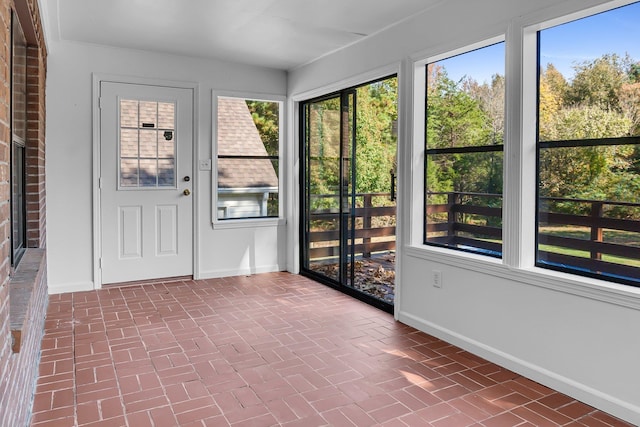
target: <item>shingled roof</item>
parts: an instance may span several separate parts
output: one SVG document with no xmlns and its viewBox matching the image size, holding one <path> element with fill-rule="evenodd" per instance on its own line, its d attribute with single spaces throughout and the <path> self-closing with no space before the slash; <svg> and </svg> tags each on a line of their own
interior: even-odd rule
<svg viewBox="0 0 640 427">
<path fill-rule="evenodd" d="M 240 98 L 229 98 L 219 97 L 218 102 L 218 155 L 269 156 L 259 134 L 245 100 Z M 270 159 L 224 159 L 218 159 L 218 188 L 278 188 L 278 179 Z"/>
</svg>

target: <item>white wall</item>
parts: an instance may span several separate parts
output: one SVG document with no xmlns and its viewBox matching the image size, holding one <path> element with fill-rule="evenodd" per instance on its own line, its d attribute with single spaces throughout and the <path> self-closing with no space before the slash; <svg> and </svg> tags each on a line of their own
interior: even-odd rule
<svg viewBox="0 0 640 427">
<path fill-rule="evenodd" d="M 530 200 L 534 192 L 531 161 L 524 158 L 522 146 L 528 122 L 521 114 L 523 98 L 532 94 L 525 84 L 521 57 L 524 26 L 543 22 L 599 4 L 612 3 L 602 0 L 489 0 L 481 1 L 450 0 L 441 2 L 427 12 L 350 47 L 290 72 L 288 84 L 289 96 L 296 100 L 371 78 L 371 69 L 400 68 L 399 229 L 396 317 L 401 321 L 449 341 L 527 376 L 636 424 L 640 421 L 640 289 L 533 268 L 530 242 L 533 228 Z M 414 94 L 413 65 L 432 56 L 442 54 L 501 35 L 507 35 L 507 70 L 509 131 L 505 150 L 511 166 L 507 171 L 507 196 L 511 202 L 505 209 L 505 260 L 495 260 L 422 245 L 422 145 L 419 108 L 424 96 L 419 90 Z M 429 279 L 435 269 L 442 272 L 443 288 L 435 288 Z"/>
<path fill-rule="evenodd" d="M 188 82 L 198 84 L 194 156 L 200 159 L 211 159 L 212 90 L 252 92 L 285 96 L 286 92 L 286 72 L 233 64 L 225 62 L 55 41 L 49 43 L 49 53 L 47 83 L 47 151 L 46 155 L 47 233 L 49 288 L 52 292 L 94 289 L 93 277 L 92 146 L 92 74 L 115 74 L 129 77 Z M 280 270 L 285 268 L 285 231 L 283 226 L 247 227 L 219 230 L 212 227 L 211 171 L 194 172 L 197 187 L 198 225 L 198 255 L 196 277 L 202 278 Z"/>
</svg>

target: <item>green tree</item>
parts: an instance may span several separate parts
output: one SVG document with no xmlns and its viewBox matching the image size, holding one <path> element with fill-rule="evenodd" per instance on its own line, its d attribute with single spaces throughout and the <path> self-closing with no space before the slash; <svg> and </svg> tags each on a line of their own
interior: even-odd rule
<svg viewBox="0 0 640 427">
<path fill-rule="evenodd" d="M 598 105 L 605 109 L 614 109 L 619 111 L 620 104 L 619 100 L 621 87 L 628 79 L 627 71 L 629 62 L 629 57 L 621 58 L 616 54 L 606 54 L 590 62 L 584 62 L 575 66 L 574 65 L 575 75 L 566 94 L 566 104 L 571 106 L 586 105 Z"/>
<path fill-rule="evenodd" d="M 632 83 L 640 83 L 640 62 L 631 62 L 631 63 L 628 68 L 628 72 L 629 82 Z"/>
<path fill-rule="evenodd" d="M 448 77 L 444 69 L 434 69 L 434 79 L 429 82 L 427 89 L 427 148 L 445 148 L 487 145 L 487 141 L 491 139 L 489 129 L 485 126 L 487 119 L 480 107 L 479 102 L 470 95 L 462 86 L 461 82 L 455 82 Z"/>
<path fill-rule="evenodd" d="M 640 64 L 631 60 L 628 55 L 621 57 L 615 54 L 609 54 L 574 67 L 576 73 L 570 83 L 550 64 L 540 75 L 539 109 L 539 136 L 542 141 L 553 141 L 614 138 L 640 134 Z M 631 145 L 604 145 L 563 148 L 542 149 L 540 153 L 540 196 L 574 199 L 597 200 L 611 200 L 638 203 L 640 198 L 640 149 Z M 568 203 L 557 203 L 555 208 L 569 213 L 590 215 L 588 204 Z M 638 218 L 638 211 L 626 206 L 614 206 L 606 214 L 623 218 Z"/>
<path fill-rule="evenodd" d="M 269 156 L 278 156 L 279 151 L 279 102 L 267 101 L 245 100 L 263 142 Z"/>
<path fill-rule="evenodd" d="M 356 94 L 356 191 L 360 193 L 385 193 L 390 191 L 391 183 L 390 171 L 396 169 L 397 131 L 397 78 L 395 77 L 368 85 L 359 87 Z"/>
<path fill-rule="evenodd" d="M 541 70 L 539 85 L 539 136 L 541 141 L 557 139 L 556 129 L 553 123 L 558 113 L 564 106 L 564 99 L 569 87 L 564 77 L 552 64 L 548 64 L 546 69 Z"/>
<path fill-rule="evenodd" d="M 640 81 L 625 83 L 621 86 L 619 95 L 620 109 L 625 116 L 631 121 L 631 126 L 629 132 L 630 135 L 636 136 L 640 135 Z"/>
<path fill-rule="evenodd" d="M 633 148 L 629 146 L 604 146 L 592 147 L 582 147 L 558 148 L 541 150 L 540 184 L 541 196 L 552 197 L 567 197 L 582 198 L 593 193 L 592 188 L 597 187 L 603 189 L 600 193 L 608 193 L 604 189 L 616 173 L 628 169 L 632 162 Z M 563 109 L 557 112 L 550 123 L 556 140 L 576 140 L 626 136 L 632 122 L 621 113 L 596 106 L 582 106 Z"/>
<path fill-rule="evenodd" d="M 484 113 L 485 122 L 483 126 L 489 131 L 492 144 L 503 144 L 504 140 L 505 108 L 505 79 L 503 75 L 497 74 L 493 75 L 490 83 L 477 84 L 478 82 L 469 78 L 465 79 L 463 88 L 471 97 L 477 101 L 481 109 Z"/>
<path fill-rule="evenodd" d="M 427 148 L 454 148 L 492 145 L 502 143 L 503 137 L 504 117 L 500 112 L 500 104 L 504 105 L 504 95 L 497 95 L 504 83 L 502 76 L 494 76 L 491 85 L 478 85 L 475 81 L 468 79 L 458 82 L 452 81 L 447 75 L 446 71 L 436 65 L 432 65 L 428 68 L 427 107 Z M 502 188 L 502 160 L 495 157 L 501 157 L 491 153 L 451 153 L 439 155 L 434 155 L 427 159 L 427 192 L 499 192 Z"/>
<path fill-rule="evenodd" d="M 340 175 L 340 106 L 339 99 L 333 98 L 320 102 L 307 105 L 307 118 L 305 134 L 307 138 L 306 144 L 308 152 L 307 156 L 309 163 L 307 173 L 308 184 L 310 189 L 310 194 L 319 195 L 339 195 Z M 340 201 L 334 197 L 323 197 L 312 200 L 312 209 L 328 208 L 337 209 Z"/>
</svg>

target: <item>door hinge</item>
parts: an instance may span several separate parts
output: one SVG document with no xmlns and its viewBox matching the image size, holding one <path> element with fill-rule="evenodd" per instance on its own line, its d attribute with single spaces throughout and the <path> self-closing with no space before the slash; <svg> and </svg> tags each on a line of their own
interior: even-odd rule
<svg viewBox="0 0 640 427">
<path fill-rule="evenodd" d="M 98 261 L 98 269 L 102 269 L 102 258 L 99 258 Z"/>
<path fill-rule="evenodd" d="M 99 97 L 98 104 L 99 108 L 102 109 L 103 107 L 103 97 Z"/>
<path fill-rule="evenodd" d="M 98 180 L 98 185 L 99 189 L 102 189 L 102 179 L 100 176 Z"/>
</svg>

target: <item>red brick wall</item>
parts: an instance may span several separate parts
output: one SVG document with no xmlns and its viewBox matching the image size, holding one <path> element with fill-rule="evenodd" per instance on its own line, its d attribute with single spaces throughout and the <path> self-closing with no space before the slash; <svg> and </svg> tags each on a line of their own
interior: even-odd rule
<svg viewBox="0 0 640 427">
<path fill-rule="evenodd" d="M 27 202 L 27 246 L 31 248 L 44 247 L 46 239 L 45 216 L 46 202 L 45 193 L 45 103 L 45 79 L 44 58 L 40 55 L 41 51 L 38 47 L 28 47 L 27 76 L 28 104 L 27 139 L 33 143 L 26 146 L 26 160 L 27 186 L 26 190 Z"/>
<path fill-rule="evenodd" d="M 34 288 L 26 308 L 24 327 L 22 331 L 21 346 L 19 353 L 13 353 L 10 349 L 6 356 L 7 360 L 2 373 L 2 384 L 0 384 L 0 426 L 27 426 L 31 416 L 33 398 L 37 376 L 44 328 L 45 316 L 48 300 L 46 281 L 46 260 L 44 256 L 44 249 L 34 249 L 25 254 L 18 269 L 19 273 L 13 276 L 11 286 L 29 285 Z M 27 269 L 27 273 L 19 271 Z"/>
<path fill-rule="evenodd" d="M 44 251 L 46 236 L 44 163 L 45 159 L 45 100 L 46 52 L 37 0 L 0 0 L 0 426 L 28 426 L 31 412 L 32 400 L 37 375 L 47 302 L 46 258 Z M 11 249 L 10 188 L 10 154 L 11 140 L 10 117 L 11 14 L 12 10 L 16 11 L 29 45 L 28 54 L 27 112 L 28 116 L 26 150 L 27 244 L 27 248 L 42 248 L 27 251 L 17 271 L 12 272 L 10 254 Z M 15 318 L 17 305 L 24 313 L 24 322 L 20 322 L 21 341 L 20 352 L 12 351 L 12 322 Z M 28 288 L 30 297 L 23 303 L 16 298 L 15 289 Z"/>
<path fill-rule="evenodd" d="M 0 374 L 0 413 L 4 424 L 5 413 L 9 410 L 5 398 L 8 394 L 10 377 L 11 347 L 9 292 L 8 286 L 9 282 L 10 261 L 7 257 L 10 243 L 9 204 L 8 200 L 9 190 L 9 143 L 10 139 L 9 116 L 9 109 L 10 93 L 8 80 L 10 41 L 10 10 L 6 1 L 0 0 L 0 7 L 0 326 Z"/>
</svg>

